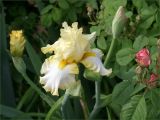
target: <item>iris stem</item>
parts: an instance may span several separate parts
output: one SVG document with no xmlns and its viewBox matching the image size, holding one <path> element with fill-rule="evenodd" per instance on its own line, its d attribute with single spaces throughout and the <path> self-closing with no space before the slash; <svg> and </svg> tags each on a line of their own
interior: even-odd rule
<svg viewBox="0 0 160 120">
<path fill-rule="evenodd" d="M 101 81 L 96 81 L 95 84 L 95 91 L 96 97 L 95 95 L 96 99 L 96 102 L 94 107 L 89 117 L 89 119 L 93 119 L 98 113 L 100 110 L 99 106 L 100 102 L 100 87 Z"/>
<path fill-rule="evenodd" d="M 95 81 L 95 92 L 96 96 L 95 94 L 96 100 L 95 105 L 89 117 L 89 119 L 93 119 L 99 112 L 100 110 L 100 106 L 99 108 L 100 104 L 100 86 L 101 88 L 100 84 L 102 79 L 102 76 L 99 81 Z M 104 63 L 105 68 L 108 64 L 110 59 L 113 52 L 116 41 L 117 40 L 113 38 L 111 42 L 111 44 L 107 55 L 104 62 Z"/>
</svg>

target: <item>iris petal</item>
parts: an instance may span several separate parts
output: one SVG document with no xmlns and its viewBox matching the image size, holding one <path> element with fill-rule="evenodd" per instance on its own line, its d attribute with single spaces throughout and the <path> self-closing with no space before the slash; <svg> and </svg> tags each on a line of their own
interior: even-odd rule
<svg viewBox="0 0 160 120">
<path fill-rule="evenodd" d="M 91 51 L 97 55 L 95 56 L 89 56 L 82 60 L 81 63 L 87 68 L 94 71 L 94 72 L 98 72 L 102 75 L 104 75 L 108 76 L 112 73 L 112 69 L 106 69 L 102 63 L 101 61 L 101 57 L 103 56 L 102 52 L 98 49 L 94 49 Z"/>
<path fill-rule="evenodd" d="M 43 87 L 46 91 L 50 91 L 52 94 L 53 95 L 58 95 L 58 88 L 65 89 L 66 89 L 71 85 L 75 83 L 75 74 L 78 74 L 79 73 L 78 68 L 78 66 L 74 63 L 66 65 L 63 69 L 59 68 L 57 63 L 59 63 L 59 61 L 49 62 L 49 60 L 47 60 L 42 66 L 41 73 L 45 74 L 44 75 L 43 77 L 40 77 L 40 83 L 44 85 L 44 87 Z"/>
</svg>

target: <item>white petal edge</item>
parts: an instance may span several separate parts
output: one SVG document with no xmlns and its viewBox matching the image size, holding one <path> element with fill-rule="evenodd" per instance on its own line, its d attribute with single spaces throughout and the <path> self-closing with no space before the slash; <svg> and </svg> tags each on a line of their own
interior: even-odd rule
<svg viewBox="0 0 160 120">
<path fill-rule="evenodd" d="M 88 41 L 89 39 L 90 43 L 93 43 L 95 41 L 96 37 L 96 32 L 92 32 L 91 34 L 84 34 L 84 36 Z"/>
<path fill-rule="evenodd" d="M 40 77 L 40 83 L 44 85 L 43 87 L 47 92 L 50 91 L 52 95 L 59 95 L 58 92 L 58 88 L 63 89 L 63 90 L 68 88 L 74 84 L 75 82 L 75 74 L 78 74 L 78 72 L 73 70 L 77 69 L 76 70 L 78 69 L 78 67 L 75 63 L 66 65 L 63 69 L 61 69 L 59 68 L 57 63 L 55 64 L 48 65 L 47 71 L 45 71 L 45 75 L 42 77 Z"/>
<path fill-rule="evenodd" d="M 94 71 L 94 72 L 98 72 L 102 75 L 104 76 L 108 76 L 112 73 L 112 69 L 110 68 L 111 69 L 106 69 L 102 63 L 101 61 L 102 53 L 99 49 L 93 49 L 92 52 L 93 52 L 97 55 L 95 56 L 91 56 L 87 57 L 80 62 L 87 68 Z"/>
</svg>

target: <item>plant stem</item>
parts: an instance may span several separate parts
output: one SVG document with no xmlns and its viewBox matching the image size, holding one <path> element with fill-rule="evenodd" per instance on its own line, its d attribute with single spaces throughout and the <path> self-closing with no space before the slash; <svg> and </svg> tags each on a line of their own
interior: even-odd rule
<svg viewBox="0 0 160 120">
<path fill-rule="evenodd" d="M 63 120 L 67 119 L 66 118 L 65 113 L 65 105 L 69 97 L 69 94 L 65 94 L 62 102 L 61 108 L 62 116 Z"/>
<path fill-rule="evenodd" d="M 112 39 L 112 41 L 107 55 L 104 62 L 104 66 L 106 67 L 111 57 L 112 53 L 113 52 L 116 41 L 116 39 Z"/>
<path fill-rule="evenodd" d="M 95 82 L 95 91 L 96 97 L 95 95 L 96 99 L 96 102 L 94 107 L 89 117 L 89 119 L 93 119 L 98 113 L 100 110 L 100 106 L 99 108 L 100 102 L 100 85 L 102 77 L 101 79 L 100 77 L 100 80 Z M 116 39 L 112 39 L 112 41 L 107 55 L 104 62 L 104 63 L 105 68 L 108 64 L 110 59 L 113 52 L 116 41 Z"/>
<path fill-rule="evenodd" d="M 100 101 L 100 85 L 101 81 L 96 81 L 95 84 L 95 91 L 96 97 L 95 95 L 96 99 L 96 102 L 94 107 L 89 117 L 89 119 L 92 119 L 96 116 L 100 109 L 99 107 Z"/>
</svg>

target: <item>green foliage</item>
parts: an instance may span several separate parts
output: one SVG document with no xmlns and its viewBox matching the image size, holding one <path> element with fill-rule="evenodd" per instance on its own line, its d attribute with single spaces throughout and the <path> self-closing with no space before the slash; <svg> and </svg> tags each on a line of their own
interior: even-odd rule
<svg viewBox="0 0 160 120">
<path fill-rule="evenodd" d="M 119 50 L 116 55 L 116 59 L 119 64 L 123 66 L 123 65 L 127 65 L 129 63 L 134 59 L 135 55 L 135 51 L 133 49 L 129 48 L 126 48 Z"/>
<path fill-rule="evenodd" d="M 124 81 L 115 86 L 113 91 L 112 94 L 112 101 L 118 104 L 123 105 L 124 104 L 129 100 L 130 96 L 134 89 L 134 85 L 135 84 L 131 83 L 131 81 Z"/>
<path fill-rule="evenodd" d="M 144 97 L 139 95 L 135 96 L 133 96 L 130 101 L 130 102 L 123 106 L 120 116 L 120 119 L 123 120 L 145 120 L 147 115 L 146 103 Z"/>
<path fill-rule="evenodd" d="M 82 7 L 84 6 L 85 2 L 86 1 L 77 0 L 73 1 L 67 0 L 58 0 L 57 2 L 56 0 L 53 6 L 52 2 L 48 5 L 45 7 L 40 11 L 42 15 L 41 18 L 41 22 L 44 26 L 49 27 L 54 23 L 60 24 L 63 21 L 67 21 L 65 20 L 72 22 L 76 21 L 77 19 L 78 13 L 79 15 L 82 11 Z"/>
<path fill-rule="evenodd" d="M 133 48 L 138 51 L 148 44 L 148 40 L 149 41 L 147 37 L 143 36 L 138 36 L 135 40 L 133 44 Z"/>
<path fill-rule="evenodd" d="M 160 74 L 160 55 L 159 50 L 160 46 L 157 45 L 157 42 L 160 38 L 160 0 L 45 0 L 28 0 L 26 1 L 17 2 L 13 1 L 9 3 L 5 1 L 0 2 L 0 35 L 1 39 L 0 44 L 0 62 L 1 66 L 0 73 L 1 96 L 2 100 L 0 107 L 0 116 L 5 119 L 53 120 L 70 119 L 86 119 L 129 120 L 158 120 L 160 117 L 160 107 L 158 104 L 160 100 Z M 41 66 L 47 56 L 48 57 L 54 53 L 43 55 L 40 48 L 43 47 L 47 44 L 52 44 L 57 41 L 60 35 L 60 30 L 61 26 L 64 21 L 70 23 L 77 21 L 79 26 L 83 28 L 83 33 L 87 34 L 95 31 L 97 36 L 91 48 L 98 48 L 102 50 L 104 54 L 102 60 L 106 68 L 112 68 L 112 73 L 110 77 L 102 76 L 79 65 L 79 76 L 76 76 L 77 83 L 75 84 L 65 91 L 59 89 L 59 96 L 53 96 L 52 94 L 45 92 L 39 82 Z M 13 30 L 19 30 L 19 28 L 23 30 L 26 39 L 26 43 L 24 53 L 21 58 L 12 57 L 9 52 L 9 33 Z M 135 59 L 137 52 L 146 47 L 149 51 L 151 60 L 149 67 L 139 67 Z M 120 5 L 124 7 L 126 20 L 122 21 L 118 21 L 118 25 L 113 29 L 118 31 L 114 40 L 114 35 L 112 27 L 113 23 L 113 19 Z M 159 77 L 153 82 L 149 81 L 152 73 L 156 74 Z"/>
<path fill-rule="evenodd" d="M 36 54 L 36 52 L 33 48 L 29 42 L 27 42 L 26 47 L 26 49 L 30 59 L 35 70 L 37 75 L 40 75 L 39 71 L 40 73 L 40 69 L 42 64 L 40 57 Z"/>
</svg>

